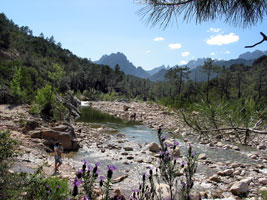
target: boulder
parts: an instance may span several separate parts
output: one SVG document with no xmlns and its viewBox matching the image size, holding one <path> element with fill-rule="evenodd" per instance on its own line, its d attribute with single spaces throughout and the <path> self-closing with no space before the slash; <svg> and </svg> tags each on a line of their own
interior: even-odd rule
<svg viewBox="0 0 267 200">
<path fill-rule="evenodd" d="M 130 107 L 126 105 L 123 105 L 123 111 L 128 111 Z"/>
<path fill-rule="evenodd" d="M 201 153 L 200 155 L 199 153 L 198 159 L 201 160 L 206 160 L 207 158 L 206 154 L 205 153 Z"/>
<path fill-rule="evenodd" d="M 175 150 L 171 150 L 171 154 L 177 157 L 180 157 L 181 153 L 179 148 L 177 147 L 176 146 Z"/>
<path fill-rule="evenodd" d="M 259 192 L 264 192 L 265 191 L 266 192 L 267 191 L 267 187 L 263 187 L 259 189 Z"/>
<path fill-rule="evenodd" d="M 214 175 L 210 177 L 209 180 L 215 182 L 219 183 L 220 181 L 221 183 L 221 179 L 218 175 Z"/>
<path fill-rule="evenodd" d="M 267 185 L 267 178 L 260 178 L 259 181 L 259 183 L 263 185 Z"/>
<path fill-rule="evenodd" d="M 240 182 L 244 182 L 248 184 L 248 185 L 253 181 L 253 177 L 248 177 L 246 178 L 241 180 Z"/>
<path fill-rule="evenodd" d="M 194 191 L 190 193 L 190 195 L 189 199 L 192 200 L 201 200 L 201 196 L 199 192 L 198 191 Z"/>
<path fill-rule="evenodd" d="M 233 170 L 231 169 L 227 169 L 223 171 L 224 176 L 231 176 L 233 174 Z"/>
<path fill-rule="evenodd" d="M 148 146 L 149 150 L 153 152 L 157 152 L 161 150 L 160 146 L 156 143 L 154 142 L 150 143 Z"/>
<path fill-rule="evenodd" d="M 249 185 L 246 183 L 241 181 L 239 182 L 235 182 L 230 189 L 230 190 L 232 193 L 232 194 L 240 196 L 243 196 L 247 194 L 249 190 Z"/>
<path fill-rule="evenodd" d="M 51 146 L 57 141 L 61 142 L 64 149 L 67 150 L 77 150 L 79 147 L 75 132 L 74 131 L 73 127 L 69 125 L 61 125 L 51 128 L 42 128 L 44 129 L 39 128 L 33 131 L 30 131 L 29 134 L 30 134 L 32 138 L 36 138 L 45 139 L 46 141 L 46 143 L 44 144 Z"/>
<path fill-rule="evenodd" d="M 127 151 L 133 151 L 133 148 L 131 147 L 124 147 L 124 150 Z"/>
<path fill-rule="evenodd" d="M 157 193 L 159 193 L 159 189 L 161 191 L 161 195 L 162 199 L 168 199 L 170 198 L 169 187 L 167 184 L 161 183 L 162 184 L 158 184 L 155 186 L 156 188 Z"/>
<path fill-rule="evenodd" d="M 257 149 L 260 150 L 265 150 L 266 149 L 266 145 L 262 144 L 261 144 L 257 146 Z"/>
</svg>

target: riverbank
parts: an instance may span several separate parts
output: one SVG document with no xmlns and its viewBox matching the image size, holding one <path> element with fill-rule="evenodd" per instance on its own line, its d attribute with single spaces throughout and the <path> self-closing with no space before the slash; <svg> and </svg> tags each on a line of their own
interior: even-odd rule
<svg viewBox="0 0 267 200">
<path fill-rule="evenodd" d="M 128 195 L 133 188 L 129 189 L 129 185 L 137 185 L 141 179 L 141 174 L 145 171 L 148 166 L 152 167 L 156 166 L 157 160 L 154 153 L 150 152 L 147 144 L 138 144 L 125 139 L 125 134 L 119 133 L 104 125 L 97 125 L 78 122 L 74 122 L 73 127 L 81 147 L 78 154 L 74 153 L 65 154 L 64 162 L 60 169 L 59 177 L 66 178 L 72 182 L 78 169 L 80 169 L 82 164 L 82 160 L 87 158 L 91 165 L 98 161 L 101 161 L 101 174 L 106 175 L 106 165 L 111 163 L 117 166 L 114 176 L 119 183 L 113 185 L 114 188 L 119 187 Z M 192 144 L 207 148 L 214 152 L 222 150 L 228 153 L 236 152 L 248 159 L 253 161 L 247 163 L 228 161 L 217 161 L 203 153 L 199 162 L 199 169 L 203 168 L 208 169 L 209 173 L 198 171 L 195 177 L 195 183 L 194 187 L 196 196 L 207 196 L 210 198 L 238 198 L 231 193 L 231 188 L 235 185 L 242 187 L 248 186 L 248 197 L 252 198 L 257 196 L 258 190 L 266 188 L 267 164 L 266 150 L 257 151 L 256 149 L 246 152 L 242 151 L 235 145 L 218 142 L 212 144 Z M 24 121 L 37 121 L 41 127 L 53 127 L 61 124 L 55 123 L 46 123 L 41 119 L 28 114 L 29 106 L 20 106 L 12 108 L 7 105 L 0 105 L 0 129 L 2 130 L 7 128 L 11 130 L 11 135 L 19 141 L 18 151 L 22 154 L 18 157 L 13 169 L 15 171 L 24 170 L 30 172 L 40 164 L 46 163 L 44 170 L 47 176 L 52 176 L 54 168 L 54 160 L 51 154 L 47 153 L 47 148 L 44 139 L 32 138 L 31 135 L 22 133 L 24 125 Z M 152 128 L 156 129 L 159 125 L 163 125 L 163 130 L 167 132 L 178 133 L 185 136 L 192 131 L 184 127 L 181 119 L 173 112 L 164 107 L 154 104 L 140 103 L 134 102 L 130 103 L 112 102 L 91 102 L 91 106 L 94 108 L 121 118 L 128 118 L 136 112 L 136 120 Z M 185 137 L 180 142 L 186 144 L 189 140 Z M 180 157 L 179 162 L 184 158 Z"/>
</svg>

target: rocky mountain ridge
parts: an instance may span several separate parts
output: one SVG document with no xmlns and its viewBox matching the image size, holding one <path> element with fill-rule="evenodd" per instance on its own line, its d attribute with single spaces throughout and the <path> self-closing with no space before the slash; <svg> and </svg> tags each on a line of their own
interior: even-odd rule
<svg viewBox="0 0 267 200">
<path fill-rule="evenodd" d="M 98 61 L 95 61 L 96 64 L 100 64 L 109 65 L 114 70 L 117 63 L 123 72 L 127 74 L 146 79 L 148 78 L 152 81 L 163 81 L 165 73 L 170 69 L 170 66 L 163 65 L 152 69 L 153 70 L 144 70 L 141 66 L 137 67 L 127 59 L 126 55 L 120 52 L 116 52 L 118 53 L 113 53 L 109 55 L 105 55 L 101 57 Z M 251 66 L 254 60 L 264 55 L 267 55 L 267 51 L 256 50 L 252 52 L 247 52 L 239 55 L 239 57 L 235 59 L 225 60 L 215 60 L 215 64 L 220 66 L 224 66 L 228 67 L 233 64 L 242 64 L 246 65 Z M 191 80 L 195 80 L 195 74 L 199 75 L 196 81 L 203 81 L 206 79 L 202 73 L 200 72 L 200 68 L 208 58 L 199 58 L 195 60 L 190 60 L 186 65 L 182 65 L 179 67 L 183 67 L 187 66 L 191 71 L 189 78 Z"/>
</svg>

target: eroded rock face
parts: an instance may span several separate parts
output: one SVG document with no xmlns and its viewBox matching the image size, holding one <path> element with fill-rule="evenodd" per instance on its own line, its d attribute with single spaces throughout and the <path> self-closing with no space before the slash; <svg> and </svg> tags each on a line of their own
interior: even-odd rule
<svg viewBox="0 0 267 200">
<path fill-rule="evenodd" d="M 34 130 L 38 127 L 40 127 L 39 122 L 37 121 L 27 121 L 26 125 L 25 126 L 22 130 L 23 133 L 26 134 L 30 131 Z"/>
<path fill-rule="evenodd" d="M 29 132 L 32 138 L 36 138 L 45 139 L 46 141 L 46 143 L 45 144 L 49 146 L 54 145 L 55 142 L 57 141 L 61 142 L 64 149 L 67 150 L 77 150 L 79 147 L 75 132 L 74 131 L 73 127 L 70 125 L 61 125 L 51 128 L 39 128 Z"/>
</svg>

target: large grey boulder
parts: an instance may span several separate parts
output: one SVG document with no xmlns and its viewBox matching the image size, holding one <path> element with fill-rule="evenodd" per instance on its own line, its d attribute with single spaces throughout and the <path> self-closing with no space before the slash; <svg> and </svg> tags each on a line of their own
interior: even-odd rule
<svg viewBox="0 0 267 200">
<path fill-rule="evenodd" d="M 51 128 L 39 128 L 29 132 L 32 138 L 36 138 L 45 139 L 46 141 L 45 145 L 46 144 L 50 146 L 54 144 L 57 141 L 61 142 L 64 149 L 67 150 L 77 150 L 79 147 L 78 141 L 77 140 L 76 135 L 72 126 L 70 125 L 68 125 L 64 124 L 66 125 L 61 125 Z"/>
<path fill-rule="evenodd" d="M 232 194 L 240 196 L 246 195 L 248 193 L 249 189 L 249 185 L 245 182 L 239 181 L 241 182 L 235 182 L 230 189 L 230 190 L 232 193 Z"/>
</svg>

